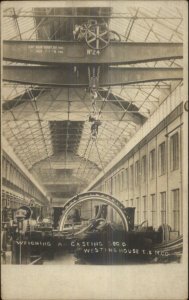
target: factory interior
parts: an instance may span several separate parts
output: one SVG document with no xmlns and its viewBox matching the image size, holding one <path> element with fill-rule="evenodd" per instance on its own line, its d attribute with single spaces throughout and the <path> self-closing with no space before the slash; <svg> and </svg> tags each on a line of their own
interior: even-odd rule
<svg viewBox="0 0 189 300">
<path fill-rule="evenodd" d="M 3 59 L 2 76 L 2 211 L 1 260 L 2 264 L 40 264 L 44 265 L 77 264 L 126 264 L 133 263 L 130 257 L 134 256 L 134 263 L 181 262 L 183 249 L 183 211 L 185 195 L 184 180 L 187 133 L 185 129 L 187 125 L 188 102 L 186 98 L 184 51 L 184 14 L 182 6 L 153 4 L 151 11 L 144 1 L 137 5 L 130 2 L 110 1 L 79 1 L 62 1 L 59 6 L 47 1 L 47 5 L 32 2 L 32 5 L 4 3 L 2 14 L 3 21 L 2 38 Z"/>
</svg>

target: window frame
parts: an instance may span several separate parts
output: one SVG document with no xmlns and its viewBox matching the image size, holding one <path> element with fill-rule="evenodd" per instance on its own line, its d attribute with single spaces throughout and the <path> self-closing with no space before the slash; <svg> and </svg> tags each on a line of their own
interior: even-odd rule
<svg viewBox="0 0 189 300">
<path fill-rule="evenodd" d="M 140 222 L 140 210 L 141 208 L 140 197 L 136 197 L 136 221 L 138 225 Z"/>
<path fill-rule="evenodd" d="M 147 178 L 147 158 L 146 154 L 142 156 L 141 165 L 141 175 L 142 179 L 141 180 L 142 182 L 146 182 Z"/>
<path fill-rule="evenodd" d="M 160 192 L 160 214 L 161 224 L 166 224 L 167 220 L 167 195 L 166 191 L 162 191 L 164 192 Z M 164 205 L 161 204 L 164 202 Z M 163 219 L 163 215 L 164 213 L 164 217 Z M 165 221 L 163 220 L 164 218 L 165 220 Z M 161 197 L 164 196 L 166 197 Z"/>
<path fill-rule="evenodd" d="M 132 165 L 134 164 L 130 165 L 130 171 L 129 169 L 130 173 L 129 178 L 130 176 L 129 184 L 131 189 L 135 188 L 134 187 L 134 165 Z"/>
<path fill-rule="evenodd" d="M 140 162 L 138 159 L 135 163 L 135 186 L 138 187 L 140 183 Z"/>
<path fill-rule="evenodd" d="M 159 143 L 158 150 L 158 172 L 159 176 L 161 176 L 166 174 L 166 143 L 164 140 L 160 145 Z M 163 148 L 162 145 L 163 147 L 164 145 L 164 150 Z M 163 156 L 163 160 L 162 157 L 162 155 Z M 163 151 L 161 150 L 163 149 Z M 163 152 L 163 155 L 162 154 Z"/>
<path fill-rule="evenodd" d="M 155 227 L 156 227 L 157 223 L 157 198 L 155 193 L 150 195 L 151 201 L 151 216 L 152 226 Z"/>
<path fill-rule="evenodd" d="M 172 202 L 172 226 L 174 231 L 178 231 L 179 233 L 180 229 L 180 190 L 178 187 L 177 189 L 173 189 L 172 192 L 171 198 Z M 177 210 L 175 207 L 175 195 L 177 191 Z"/>
<path fill-rule="evenodd" d="M 149 153 L 149 176 L 151 180 L 154 179 L 155 179 L 156 169 L 156 151 L 154 147 Z"/>
<path fill-rule="evenodd" d="M 146 195 L 142 197 L 143 201 L 143 213 L 144 221 L 147 220 L 147 214 L 148 210 L 147 205 L 147 196 Z"/>
<path fill-rule="evenodd" d="M 178 131 L 176 132 L 170 136 L 170 170 L 173 171 L 178 170 L 180 165 L 179 161 L 180 157 L 180 152 L 179 154 L 180 149 L 179 144 L 179 133 Z M 175 149 L 174 147 L 174 143 L 173 145 L 174 141 L 174 137 L 177 137 L 176 141 L 177 141 L 176 147 Z M 174 153 L 174 150 L 176 149 L 176 153 Z M 174 159 L 175 158 L 177 159 Z"/>
</svg>

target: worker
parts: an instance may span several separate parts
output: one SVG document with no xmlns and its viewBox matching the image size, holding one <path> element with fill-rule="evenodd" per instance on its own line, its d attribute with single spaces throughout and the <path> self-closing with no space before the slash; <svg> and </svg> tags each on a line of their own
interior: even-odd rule
<svg viewBox="0 0 189 300">
<path fill-rule="evenodd" d="M 79 40 L 80 41 L 84 39 L 85 37 L 85 30 L 84 26 L 80 25 L 78 25 L 76 24 L 73 32 L 74 38 L 75 39 Z"/>
<path fill-rule="evenodd" d="M 98 116 L 93 115 L 92 117 L 90 114 L 89 118 L 89 122 L 93 123 L 91 125 L 91 133 L 92 139 L 96 139 L 98 134 L 98 128 L 101 124 L 101 121 L 96 117 Z"/>
<path fill-rule="evenodd" d="M 98 134 L 98 128 L 101 124 L 101 121 L 100 120 L 96 120 L 92 123 L 91 128 L 91 132 L 92 138 L 96 139 L 96 138 Z"/>
</svg>

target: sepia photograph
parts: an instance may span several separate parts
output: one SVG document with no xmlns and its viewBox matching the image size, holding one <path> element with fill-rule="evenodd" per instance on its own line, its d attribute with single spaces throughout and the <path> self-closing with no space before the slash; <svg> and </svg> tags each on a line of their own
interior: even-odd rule
<svg viewBox="0 0 189 300">
<path fill-rule="evenodd" d="M 185 256 L 187 252 L 188 147 L 187 48 L 187 3 L 183 1 L 3 1 L 1 8 L 2 40 L 1 123 L 2 128 L 1 171 L 1 254 L 3 299 L 24 299 L 21 289 L 13 298 L 11 291 L 5 291 L 6 284 L 16 271 L 24 278 L 26 265 L 34 276 L 35 271 L 54 270 L 80 270 L 86 275 L 85 270 L 94 271 L 122 270 L 149 270 L 165 268 L 171 273 L 177 268 L 182 269 L 186 262 Z M 147 299 L 137 294 L 130 296 L 123 292 L 115 298 L 114 291 L 100 294 L 100 290 L 93 296 L 82 296 L 82 292 L 76 296 L 44 294 L 28 295 L 28 299 Z M 176 292 L 171 294 L 171 283 L 167 282 L 169 299 L 187 299 L 186 287 L 187 277 L 184 273 L 185 290 L 179 288 L 179 280 L 175 279 Z M 148 299 L 166 299 L 166 293 L 156 291 L 154 296 L 149 294 Z M 162 271 L 157 271 L 158 279 Z"/>
</svg>

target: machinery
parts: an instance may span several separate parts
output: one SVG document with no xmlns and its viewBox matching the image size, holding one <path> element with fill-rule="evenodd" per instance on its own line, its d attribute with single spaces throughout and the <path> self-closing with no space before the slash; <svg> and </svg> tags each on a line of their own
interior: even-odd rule
<svg viewBox="0 0 189 300">
<path fill-rule="evenodd" d="M 60 219 L 58 229 L 53 228 L 53 220 L 50 218 L 32 220 L 32 212 L 30 207 L 24 206 L 19 208 L 15 215 L 16 220 L 9 228 L 9 247 L 12 252 L 12 263 L 19 264 L 36 264 L 43 263 L 43 260 L 53 259 L 56 253 L 68 251 L 74 255 L 77 263 L 104 264 L 126 264 L 133 260 L 151 261 L 172 260 L 179 259 L 182 251 L 182 237 L 174 239 L 172 239 L 170 234 L 171 230 L 170 226 L 164 224 L 156 231 L 153 227 L 148 225 L 146 220 L 139 225 L 134 225 L 134 207 L 126 207 L 118 200 L 110 195 L 99 192 L 92 191 L 81 194 L 75 196 L 65 203 Z M 93 215 L 89 212 L 89 203 L 91 206 L 91 211 Z"/>
<path fill-rule="evenodd" d="M 112 40 L 116 40 L 121 41 L 120 35 L 114 31 L 110 30 L 109 31 L 108 24 L 104 21 L 99 22 L 96 20 L 87 20 L 89 21 L 81 25 L 75 25 L 75 29 L 73 32 L 75 40 L 76 39 L 79 41 L 85 40 L 85 41 L 90 48 L 99 52 L 97 54 L 101 53 L 99 51 L 105 48 L 109 45 L 111 39 Z"/>
</svg>

